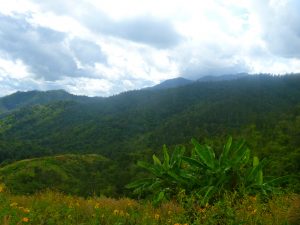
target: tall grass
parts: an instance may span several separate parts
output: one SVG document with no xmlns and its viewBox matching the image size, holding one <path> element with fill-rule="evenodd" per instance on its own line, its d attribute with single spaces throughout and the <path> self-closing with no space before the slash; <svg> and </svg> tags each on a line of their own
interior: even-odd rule
<svg viewBox="0 0 300 225">
<path fill-rule="evenodd" d="M 0 193 L 0 224 L 9 225 L 31 224 L 32 225 L 121 225 L 148 225 L 187 224 L 192 225 L 209 224 L 213 225 L 218 224 L 270 224 L 274 225 L 285 224 L 300 224 L 300 214 L 299 209 L 300 197 L 293 195 L 285 195 L 275 196 L 266 201 L 257 197 L 249 196 L 242 198 L 238 197 L 234 194 L 228 194 L 221 200 L 211 205 L 209 204 L 203 207 L 193 203 L 190 197 L 182 198 L 182 202 L 176 202 L 170 201 L 162 203 L 159 207 L 155 207 L 149 202 L 145 202 L 124 198 L 118 200 L 104 197 L 97 197 L 85 199 L 80 197 L 70 196 L 51 191 L 27 196 L 17 196 L 6 193 Z"/>
</svg>

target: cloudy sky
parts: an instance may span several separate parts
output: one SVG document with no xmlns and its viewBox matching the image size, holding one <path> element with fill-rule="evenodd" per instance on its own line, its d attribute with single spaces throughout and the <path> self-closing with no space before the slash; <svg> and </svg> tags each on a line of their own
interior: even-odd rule
<svg viewBox="0 0 300 225">
<path fill-rule="evenodd" d="M 125 91 L 154 85 L 164 80 L 181 76 L 190 79 L 195 79 L 208 75 L 218 75 L 243 72 L 252 73 L 266 73 L 281 74 L 300 71 L 300 0 L 294 0 L 166 0 L 8 0 L 0 0 L 0 97 L 16 91 L 60 89 L 64 89 L 74 94 L 94 96 L 107 96 Z"/>
</svg>

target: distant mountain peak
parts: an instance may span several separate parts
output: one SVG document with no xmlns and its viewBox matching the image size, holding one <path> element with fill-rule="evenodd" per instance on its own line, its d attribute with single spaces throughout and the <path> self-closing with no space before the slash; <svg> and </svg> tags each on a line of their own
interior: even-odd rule
<svg viewBox="0 0 300 225">
<path fill-rule="evenodd" d="M 186 85 L 191 83 L 194 81 L 181 77 L 176 77 L 178 78 L 169 79 L 164 81 L 159 84 L 152 87 L 150 88 L 153 89 L 158 90 L 163 89 L 174 88 Z"/>
<path fill-rule="evenodd" d="M 79 96 L 75 96 L 61 89 L 62 90 L 37 91 L 39 90 L 23 91 L 18 91 L 10 95 L 0 98 L 0 114 L 4 112 L 20 108 L 26 106 L 41 104 L 47 104 L 56 101 L 75 100 L 78 98 L 82 98 Z"/>
</svg>

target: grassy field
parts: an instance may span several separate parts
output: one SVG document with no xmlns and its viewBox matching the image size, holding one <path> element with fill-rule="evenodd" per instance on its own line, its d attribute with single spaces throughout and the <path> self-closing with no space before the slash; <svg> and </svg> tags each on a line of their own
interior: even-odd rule
<svg viewBox="0 0 300 225">
<path fill-rule="evenodd" d="M 211 224 L 270 224 L 274 225 L 281 224 L 300 224 L 300 196 L 296 195 L 285 195 L 275 196 L 269 200 L 263 200 L 258 197 L 252 196 L 238 197 L 233 194 L 225 196 L 224 198 L 213 205 L 208 205 L 201 207 L 196 204 L 192 204 L 187 200 L 179 204 L 171 201 L 162 203 L 159 207 L 154 208 L 150 202 L 133 200 L 127 198 L 115 199 L 103 197 L 85 198 L 70 196 L 51 191 L 25 196 L 16 196 L 5 192 L 4 186 L 0 187 L 0 223 L 4 225 L 18 225 L 22 224 L 43 225 L 131 225 L 138 224 L 153 225 L 157 224 L 165 225 L 170 224 L 174 225 Z"/>
</svg>

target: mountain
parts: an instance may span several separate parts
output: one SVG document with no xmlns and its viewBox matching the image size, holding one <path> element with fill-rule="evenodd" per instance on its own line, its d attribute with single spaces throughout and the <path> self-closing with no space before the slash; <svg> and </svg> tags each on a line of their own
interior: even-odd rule
<svg viewBox="0 0 300 225">
<path fill-rule="evenodd" d="M 240 73 L 236 74 L 229 74 L 217 76 L 204 76 L 198 79 L 197 81 L 199 82 L 216 81 L 222 81 L 238 79 L 243 78 L 249 76 L 257 76 L 255 75 L 251 75 L 244 73 Z"/>
<path fill-rule="evenodd" d="M 194 82 L 204 82 L 213 81 L 211 82 L 217 81 L 221 81 L 232 80 L 242 78 L 250 75 L 245 73 L 244 73 L 241 73 L 237 74 L 231 74 L 216 76 L 204 76 L 200 78 L 195 81 L 191 80 L 181 77 L 176 78 L 167 80 L 164 81 L 159 84 L 152 87 L 147 88 L 145 89 L 159 90 L 173 88 L 175 88 L 183 86 L 190 84 Z"/>
<path fill-rule="evenodd" d="M 268 157 L 271 165 L 269 172 L 273 175 L 282 175 L 290 173 L 299 173 L 300 169 L 296 161 L 300 161 L 300 74 L 283 76 L 247 76 L 231 80 L 194 82 L 187 85 L 174 88 L 155 90 L 150 89 L 126 92 L 112 97 L 97 99 L 91 99 L 86 97 L 86 101 L 60 101 L 22 107 L 6 114 L 0 118 L 0 161 L 4 165 L 20 159 L 70 153 L 85 154 L 100 154 L 116 163 L 119 175 L 117 180 L 119 188 L 135 176 L 139 176 L 135 166 L 136 161 L 150 158 L 154 152 L 159 154 L 163 144 L 167 144 L 171 149 L 178 144 L 189 146 L 191 138 L 195 137 L 201 142 L 213 143 L 216 149 L 220 149 L 229 135 L 239 138 L 245 138 L 254 153 L 261 157 Z"/>
<path fill-rule="evenodd" d="M 67 92 L 63 90 L 53 90 L 49 91 L 44 91 L 46 92 L 38 91 L 17 92 L 7 96 L 0 98 L 0 113 L 7 112 L 13 110 L 18 109 L 25 106 L 30 106 L 34 105 L 43 104 L 44 105 L 52 102 L 61 101 L 74 101 L 83 102 L 88 100 L 89 101 L 92 99 L 84 96 L 78 96 L 70 94 Z"/>
<path fill-rule="evenodd" d="M 192 83 L 193 81 L 180 77 L 177 78 L 166 80 L 159 84 L 152 87 L 150 87 L 150 89 L 157 90 L 172 88 L 174 88 L 186 85 Z"/>
<path fill-rule="evenodd" d="M 112 176 L 115 176 L 115 166 L 112 161 L 99 155 L 76 155 L 69 154 L 50 157 L 46 157 L 22 160 L 0 168 L 0 181 L 4 183 L 11 193 L 16 194 L 28 194 L 48 189 L 57 190 L 65 193 L 84 196 L 99 195 L 111 194 L 116 191 L 116 187 L 112 181 Z"/>
<path fill-rule="evenodd" d="M 23 92 L 19 91 L 10 95 L 0 98 L 0 114 L 9 112 L 26 106 L 43 105 L 60 101 L 73 101 L 78 102 L 89 103 L 102 101 L 106 98 L 99 97 L 95 97 L 79 96 L 71 94 L 63 90 L 51 90 L 49 91 L 31 91 Z M 146 88 L 143 90 L 160 90 L 179 87 L 187 85 L 195 82 L 181 77 L 177 77 L 179 78 L 170 79 L 163 82 L 157 85 L 152 87 Z M 220 81 L 236 79 L 240 78 L 248 74 L 233 74 L 235 75 L 211 76 L 206 76 L 201 78 L 197 80 L 198 82 L 215 81 Z"/>
</svg>

